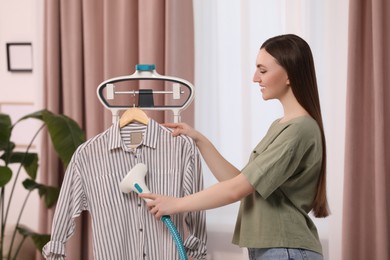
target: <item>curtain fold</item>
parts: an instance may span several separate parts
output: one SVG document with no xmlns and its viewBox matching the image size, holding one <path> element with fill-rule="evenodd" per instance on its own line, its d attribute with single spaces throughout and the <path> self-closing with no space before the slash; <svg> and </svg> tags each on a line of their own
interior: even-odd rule
<svg viewBox="0 0 390 260">
<path fill-rule="evenodd" d="M 111 123 L 111 113 L 103 107 L 96 95 L 96 90 L 101 82 L 110 78 L 133 74 L 136 64 L 147 63 L 156 64 L 156 69 L 159 74 L 179 77 L 194 82 L 194 57 L 192 0 L 119 0 L 115 1 L 103 0 L 69 0 L 65 1 L 44 1 L 45 24 L 44 33 L 44 106 L 51 111 L 69 116 L 82 125 L 88 139 L 108 128 Z M 76 231 L 67 244 L 67 259 L 92 259 L 92 239 L 88 214 L 83 214 L 76 221 Z M 42 141 L 41 158 L 41 170 L 42 182 L 54 186 L 60 186 L 63 178 L 63 170 L 46 136 Z M 40 232 L 50 233 L 54 209 L 48 210 L 41 204 L 40 211 Z M 147 111 L 149 116 L 159 122 L 171 121 L 170 112 Z M 182 115 L 182 120 L 193 125 L 193 104 Z M 164 90 L 164 84 L 153 84 L 153 89 Z M 142 84 L 140 88 L 149 88 L 150 84 Z"/>
<path fill-rule="evenodd" d="M 390 215 L 390 137 L 389 133 L 390 121 L 390 92 L 389 87 L 390 53 L 387 48 L 390 44 L 390 16 L 390 3 L 386 0 L 357 0 L 350 2 L 349 25 L 349 40 L 346 133 L 343 228 L 343 259 L 390 259 L 390 227 L 389 223 Z"/>
</svg>

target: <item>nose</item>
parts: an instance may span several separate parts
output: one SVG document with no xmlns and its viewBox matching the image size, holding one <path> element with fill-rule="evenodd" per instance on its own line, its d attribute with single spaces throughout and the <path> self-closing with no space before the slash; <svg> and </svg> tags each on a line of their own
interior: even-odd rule
<svg viewBox="0 0 390 260">
<path fill-rule="evenodd" d="M 253 82 L 261 82 L 261 78 L 260 73 L 256 70 L 254 73 L 253 78 Z"/>
</svg>

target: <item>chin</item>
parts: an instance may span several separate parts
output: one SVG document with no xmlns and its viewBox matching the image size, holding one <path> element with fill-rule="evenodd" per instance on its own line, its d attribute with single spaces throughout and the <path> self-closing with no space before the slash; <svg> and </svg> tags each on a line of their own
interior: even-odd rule
<svg viewBox="0 0 390 260">
<path fill-rule="evenodd" d="M 265 95 L 262 95 L 263 100 L 269 100 L 270 98 Z"/>
</svg>

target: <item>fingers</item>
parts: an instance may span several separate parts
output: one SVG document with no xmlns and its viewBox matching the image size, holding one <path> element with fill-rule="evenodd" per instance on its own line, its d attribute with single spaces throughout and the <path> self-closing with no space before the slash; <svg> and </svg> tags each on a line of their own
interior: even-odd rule
<svg viewBox="0 0 390 260">
<path fill-rule="evenodd" d="M 174 136 L 178 136 L 184 133 L 182 129 L 178 128 L 177 128 L 173 130 L 172 135 Z"/>
<path fill-rule="evenodd" d="M 157 204 L 156 199 L 158 199 L 159 195 L 151 193 L 140 193 L 139 196 L 140 197 L 144 199 L 149 200 L 146 204 L 148 208 L 150 213 L 155 216 L 156 219 L 160 219 L 163 214 L 159 212 L 159 208 Z"/>
<path fill-rule="evenodd" d="M 153 193 L 141 193 L 140 192 L 139 197 L 146 199 L 156 200 L 154 199 L 156 199 L 158 195 Z"/>
<path fill-rule="evenodd" d="M 174 128 L 183 127 L 183 123 L 162 123 L 163 126 L 170 128 Z"/>
<path fill-rule="evenodd" d="M 188 125 L 187 125 L 184 123 L 163 123 L 162 125 L 164 126 L 175 130 L 180 129 L 187 129 L 189 128 Z"/>
<path fill-rule="evenodd" d="M 172 134 L 172 136 L 176 137 L 177 136 L 182 135 L 180 134 L 185 134 L 184 129 L 185 129 L 185 125 L 182 123 L 165 123 L 161 125 L 163 125 L 163 126 L 173 129 Z"/>
<path fill-rule="evenodd" d="M 164 123 L 163 125 L 167 127 L 172 129 L 172 136 L 186 135 L 187 136 L 194 139 L 194 141 L 197 137 L 197 131 L 185 123 Z"/>
<path fill-rule="evenodd" d="M 158 207 L 154 206 L 153 207 L 149 207 L 149 210 L 152 215 L 156 215 L 157 214 L 159 210 L 158 211 Z"/>
<path fill-rule="evenodd" d="M 163 215 L 167 215 L 163 213 L 160 209 L 158 205 L 156 206 L 155 206 L 149 209 L 149 211 L 158 221 Z"/>
</svg>

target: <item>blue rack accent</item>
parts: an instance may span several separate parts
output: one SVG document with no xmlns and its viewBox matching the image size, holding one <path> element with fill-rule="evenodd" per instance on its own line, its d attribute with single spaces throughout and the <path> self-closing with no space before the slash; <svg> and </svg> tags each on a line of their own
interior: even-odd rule
<svg viewBox="0 0 390 260">
<path fill-rule="evenodd" d="M 135 70 L 142 71 L 150 71 L 155 70 L 156 67 L 155 64 L 137 64 L 135 68 L 137 69 Z"/>
</svg>

